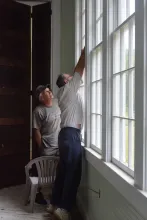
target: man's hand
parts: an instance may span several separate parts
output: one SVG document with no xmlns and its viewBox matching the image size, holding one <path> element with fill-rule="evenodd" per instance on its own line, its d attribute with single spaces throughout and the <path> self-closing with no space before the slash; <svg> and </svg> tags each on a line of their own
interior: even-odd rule
<svg viewBox="0 0 147 220">
<path fill-rule="evenodd" d="M 42 143 L 41 134 L 39 129 L 33 129 L 34 131 L 34 138 L 36 143 L 38 147 L 39 148 L 40 148 Z"/>
<path fill-rule="evenodd" d="M 84 54 L 85 54 L 85 46 L 81 51 L 81 55 Z"/>
</svg>

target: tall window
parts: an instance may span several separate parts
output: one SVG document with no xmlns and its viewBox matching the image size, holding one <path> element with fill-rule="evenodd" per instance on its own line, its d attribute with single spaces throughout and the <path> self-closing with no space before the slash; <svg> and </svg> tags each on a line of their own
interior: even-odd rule
<svg viewBox="0 0 147 220">
<path fill-rule="evenodd" d="M 79 1 L 80 0 L 76 0 L 76 31 L 76 44 L 75 46 L 76 56 L 75 58 L 76 64 L 80 56 L 82 48 L 84 48 L 85 44 L 85 0 Z M 85 86 L 84 88 L 85 80 L 85 74 L 83 74 L 83 76 L 81 84 L 79 91 L 80 94 L 83 100 L 83 103 L 85 107 Z M 84 127 L 83 125 L 82 133 L 82 137 L 84 140 Z"/>
<path fill-rule="evenodd" d="M 101 153 L 102 145 L 102 78 L 103 80 L 102 73 L 102 57 L 103 47 L 102 42 L 103 44 L 102 37 L 103 13 L 103 0 L 93 0 L 92 3 L 92 8 L 91 12 L 92 20 L 91 30 L 88 30 L 92 32 L 92 46 L 90 50 L 91 56 L 91 87 L 91 110 L 90 114 L 91 120 L 91 146 L 100 153 Z"/>
<path fill-rule="evenodd" d="M 147 64 L 147 30 L 146 26 L 147 20 L 147 8 L 144 0 L 86 0 L 84 1 L 76 0 L 76 62 L 80 55 L 82 47 L 86 44 L 86 81 L 81 85 L 80 92 L 84 99 L 84 94 L 86 94 L 85 111 L 86 118 L 85 135 L 85 139 L 86 147 L 90 147 L 95 151 L 102 155 L 100 157 L 104 161 L 112 163 L 125 172 L 134 178 L 135 185 L 142 189 L 147 191 L 147 134 L 147 70 L 146 72 Z M 85 8 L 86 1 L 86 10 Z"/>
<path fill-rule="evenodd" d="M 134 162 L 135 124 L 135 12 L 135 0 L 117 0 L 116 8 L 115 12 L 117 12 L 115 15 L 115 29 L 113 33 L 113 99 L 112 122 L 113 133 L 112 140 L 112 161 L 117 165 L 126 170 L 129 174 L 133 175 L 134 166 Z"/>
<path fill-rule="evenodd" d="M 147 167 L 147 129 L 147 73 L 146 69 L 147 57 L 147 30 L 146 26 L 147 20 L 147 8 L 144 0 L 86 0 L 84 1 L 76 0 L 76 62 L 79 57 L 83 46 L 86 42 L 86 81 L 81 85 L 80 92 L 84 99 L 84 94 L 86 94 L 85 111 L 86 118 L 85 135 L 85 139 L 86 147 L 90 147 L 99 153 L 104 161 L 112 163 L 134 178 L 134 182 L 141 189 L 145 189 L 145 178 Z M 86 1 L 86 10 L 85 8 Z"/>
</svg>

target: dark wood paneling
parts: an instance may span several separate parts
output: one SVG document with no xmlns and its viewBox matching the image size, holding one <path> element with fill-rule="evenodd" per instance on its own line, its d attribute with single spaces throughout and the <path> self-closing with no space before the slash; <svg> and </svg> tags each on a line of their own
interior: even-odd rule
<svg viewBox="0 0 147 220">
<path fill-rule="evenodd" d="M 29 87 L 28 74 L 30 71 L 30 69 L 22 66 L 20 66 L 22 62 L 25 67 L 25 59 L 20 62 L 17 60 L 14 62 L 10 60 L 7 59 L 7 53 L 3 58 L 0 52 L 0 88 L 20 88 L 20 90 L 23 86 L 23 89 L 28 90 L 29 90 Z M 3 63 L 2 65 L 2 62 L 1 64 L 2 58 L 5 63 L 5 64 Z M 14 63 L 11 64 L 11 61 Z M 22 50 L 24 49 L 22 48 L 21 48 Z M 18 59 L 16 58 L 15 56 L 15 59 Z M 28 73 L 25 72 L 29 71 L 28 72 Z M 19 58 L 19 55 L 18 56 Z"/>
<path fill-rule="evenodd" d="M 11 1 L 5 0 L 1 0 L 0 3 L 0 106 L 0 162 L 0 188 L 20 183 L 24 183 L 25 177 L 24 167 L 29 160 L 29 156 L 30 152 L 29 149 L 30 127 L 30 50 L 31 52 L 30 43 L 30 7 Z"/>
<path fill-rule="evenodd" d="M 1 158 L 3 156 L 12 156 L 10 155 L 14 156 L 14 151 L 15 153 L 15 155 L 26 154 L 28 155 L 29 143 L 28 141 L 28 144 L 23 142 L 18 142 L 20 143 L 15 144 L 17 143 L 0 143 L 0 154 Z"/>
<path fill-rule="evenodd" d="M 24 143 L 28 141 L 29 139 L 28 132 L 28 128 L 27 124 L 25 125 L 21 124 L 23 125 L 0 125 L 0 143 L 5 143 L 3 142 L 11 143 L 12 143 L 12 142 L 17 144 L 18 142 L 23 141 Z M 27 137 L 26 135 L 27 133 Z"/>
<path fill-rule="evenodd" d="M 42 5 L 34 6 L 33 9 L 33 49 L 32 47 L 33 53 L 33 87 L 34 91 L 37 85 L 41 84 L 49 84 L 50 82 L 50 64 L 51 54 L 50 56 L 51 50 L 51 3 L 47 3 Z"/>
<path fill-rule="evenodd" d="M 30 8 L 27 6 L 11 1 L 7 1 L 1 0 L 0 7 L 0 60 L 0 65 L 16 66 L 17 67 L 29 68 L 30 66 L 30 55 L 29 57 L 30 50 L 30 46 L 28 47 L 30 40 Z M 25 59 L 25 64 L 24 62 Z"/>
<path fill-rule="evenodd" d="M 3 186 L 7 187 L 9 186 L 21 184 L 26 182 L 25 181 L 24 168 L 27 163 L 29 159 L 29 155 L 28 153 L 26 154 L 22 153 L 24 154 L 19 154 L 7 155 L 0 158 L 0 176 L 1 174 L 0 183 L 0 188 L 4 187 Z"/>
<path fill-rule="evenodd" d="M 25 123 L 24 118 L 20 118 L 16 117 L 18 118 L 0 118 L 0 126 L 9 126 L 24 125 Z"/>
<path fill-rule="evenodd" d="M 0 118 L 5 118 L 9 117 L 13 118 L 18 117 L 16 118 L 21 117 L 23 117 L 23 119 L 26 115 L 26 97 L 23 93 L 22 95 L 22 97 L 20 93 L 20 95 L 16 96 L 18 95 L 13 95 L 7 96 L 9 95 L 0 95 L 0 101 L 1 105 L 0 110 Z M 27 98 L 29 99 L 29 94 Z M 18 103 L 20 104 L 18 107 Z M 7 110 L 8 108 L 9 110 L 9 111 Z"/>
</svg>

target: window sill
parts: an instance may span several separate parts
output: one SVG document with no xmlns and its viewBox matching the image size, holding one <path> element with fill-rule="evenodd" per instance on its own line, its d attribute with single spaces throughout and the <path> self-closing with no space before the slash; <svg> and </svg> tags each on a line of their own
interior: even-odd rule
<svg viewBox="0 0 147 220">
<path fill-rule="evenodd" d="M 147 216 L 147 192 L 140 190 L 137 189 L 134 185 L 134 179 L 128 175 L 112 163 L 107 163 L 103 161 L 102 160 L 102 156 L 90 148 L 84 148 L 85 150 L 85 157 L 88 162 L 108 181 L 120 192 L 135 209 L 141 214 L 145 217 Z"/>
</svg>

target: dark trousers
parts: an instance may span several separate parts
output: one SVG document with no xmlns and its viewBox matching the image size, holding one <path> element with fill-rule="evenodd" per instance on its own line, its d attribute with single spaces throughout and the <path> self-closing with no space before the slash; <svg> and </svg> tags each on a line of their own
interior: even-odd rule
<svg viewBox="0 0 147 220">
<path fill-rule="evenodd" d="M 76 196 L 79 184 L 80 184 L 82 168 L 82 151 L 80 134 L 80 130 L 75 128 L 67 127 L 62 129 L 61 129 L 58 142 L 60 155 L 60 160 L 57 169 L 57 174 L 53 189 L 51 201 L 51 204 L 63 209 L 70 211 L 76 200 Z"/>
</svg>

